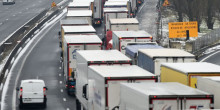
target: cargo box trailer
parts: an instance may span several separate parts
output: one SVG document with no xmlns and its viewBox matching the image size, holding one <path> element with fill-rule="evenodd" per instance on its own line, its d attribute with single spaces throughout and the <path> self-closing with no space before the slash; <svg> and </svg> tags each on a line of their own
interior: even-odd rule
<svg viewBox="0 0 220 110">
<path fill-rule="evenodd" d="M 112 110 L 114 107 L 119 105 L 120 101 L 120 83 L 150 83 L 148 82 L 154 83 L 158 80 L 157 79 L 155 75 L 135 65 L 131 66 L 89 66 L 88 75 L 89 75 L 89 79 L 90 81 L 88 85 L 90 88 L 90 89 L 87 93 L 91 92 L 94 95 L 91 101 L 91 107 L 88 108 L 93 108 L 94 106 L 94 110 Z"/>
<path fill-rule="evenodd" d="M 138 51 L 140 49 L 159 49 L 163 48 L 163 47 L 156 45 L 153 44 L 153 46 L 150 42 L 150 44 L 145 44 L 139 45 L 141 44 L 137 45 L 129 45 L 126 47 L 126 51 L 125 55 L 132 59 L 133 63 L 133 64 L 137 65 Z"/>
<path fill-rule="evenodd" d="M 66 83 L 66 87 L 68 94 L 75 94 L 75 84 L 76 76 L 75 78 L 76 70 L 76 51 L 83 50 L 101 50 L 102 41 L 101 40 L 97 35 L 65 35 L 64 38 L 64 46 L 63 59 L 64 68 L 63 66 L 64 72 L 64 79 Z"/>
<path fill-rule="evenodd" d="M 103 13 L 104 17 L 104 21 L 105 25 L 104 24 L 104 29 L 105 35 L 106 33 L 110 28 L 110 27 L 109 23 L 110 19 L 114 19 L 115 17 L 115 19 L 120 18 L 128 18 L 128 12 L 127 8 L 106 8 L 102 9 L 104 10 L 104 15 Z"/>
<path fill-rule="evenodd" d="M 63 26 L 78 26 L 85 25 L 89 25 L 89 24 L 88 20 L 84 19 L 77 19 L 71 20 L 67 19 L 63 19 L 61 20 L 60 21 L 60 25 Z"/>
<path fill-rule="evenodd" d="M 81 97 L 83 96 L 82 90 L 83 92 L 83 86 L 86 84 L 88 84 L 88 66 L 97 65 L 101 66 L 108 65 L 131 65 L 132 63 L 130 58 L 129 60 L 129 58 L 118 51 L 116 50 L 89 50 L 83 51 L 83 50 L 81 51 L 77 51 L 76 56 L 77 67 L 76 70 L 77 75 L 76 82 L 76 90 L 77 106 L 77 110 L 82 107 L 86 109 L 89 109 L 87 105 L 88 103 L 88 102 L 85 98 Z"/>
<path fill-rule="evenodd" d="M 62 26 L 61 29 L 61 35 L 62 43 L 61 41 L 62 46 L 61 44 L 62 50 L 63 52 L 63 45 L 64 35 L 70 34 L 73 35 L 73 34 L 76 35 L 90 35 L 94 34 L 92 35 L 96 34 L 96 30 L 90 25 L 88 26 Z"/>
<path fill-rule="evenodd" d="M 90 10 L 70 10 L 67 12 L 66 19 L 71 19 L 69 20 L 76 19 L 84 19 L 88 20 L 89 24 L 92 25 L 92 11 Z"/>
<path fill-rule="evenodd" d="M 74 10 L 91 10 L 91 2 L 87 1 L 88 2 L 84 1 L 74 1 L 70 3 L 67 7 L 67 11 Z"/>
<path fill-rule="evenodd" d="M 195 62 L 196 60 L 194 55 L 185 51 L 178 49 L 167 49 L 163 48 L 165 49 L 140 49 L 138 52 L 138 66 L 147 70 L 155 74 L 160 76 L 160 69 L 161 63 L 165 63 L 168 62 L 172 63 L 185 62 Z"/>
<path fill-rule="evenodd" d="M 112 46 L 110 43 L 111 46 L 108 46 L 110 42 L 108 41 L 112 40 L 112 31 L 138 31 L 139 29 L 139 23 L 137 19 L 135 18 L 121 18 L 117 19 L 110 19 L 110 28 L 108 32 L 106 34 L 106 49 L 108 49 L 112 48 Z"/>
<path fill-rule="evenodd" d="M 113 43 L 113 49 L 116 49 L 120 51 L 124 54 L 125 54 L 125 47 L 126 47 L 128 42 L 152 42 L 152 36 L 145 31 L 113 31 L 112 39 Z"/>
<path fill-rule="evenodd" d="M 214 77 L 198 77 L 197 80 L 197 88 L 200 90 L 210 93 L 214 95 L 214 108 L 216 109 L 220 109 L 220 77 L 218 76 Z"/>
<path fill-rule="evenodd" d="M 119 110 L 194 110 L 209 109 L 213 109 L 213 103 L 214 97 L 212 94 L 208 93 L 177 83 L 173 82 L 174 83 L 123 83 L 121 84 L 120 103 Z"/>
<path fill-rule="evenodd" d="M 194 88 L 197 88 L 197 77 L 202 76 L 202 77 L 207 76 L 220 76 L 220 66 L 211 63 L 207 63 L 196 62 L 192 63 L 163 63 L 161 66 L 161 82 L 177 82 L 181 83 L 185 85 L 187 85 Z"/>
</svg>

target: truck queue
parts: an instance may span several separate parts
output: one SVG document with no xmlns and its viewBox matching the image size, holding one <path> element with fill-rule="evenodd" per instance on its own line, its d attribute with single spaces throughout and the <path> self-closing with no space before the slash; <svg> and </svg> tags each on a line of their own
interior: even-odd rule
<svg viewBox="0 0 220 110">
<path fill-rule="evenodd" d="M 60 46 L 62 49 L 61 56 L 63 60 L 63 70 L 65 78 L 67 94 L 76 96 L 76 110 L 147 110 L 182 110 L 191 109 L 195 110 L 202 109 L 211 109 L 216 108 L 220 109 L 218 105 L 214 105 L 220 98 L 217 92 L 203 88 L 208 86 L 212 87 L 212 84 L 206 86 L 199 83 L 204 83 L 204 81 L 213 78 L 207 78 L 203 79 L 204 76 L 220 76 L 220 66 L 208 63 L 196 62 L 196 58 L 193 54 L 177 49 L 169 49 L 158 46 L 153 40 L 153 36 L 145 31 L 137 29 L 139 24 L 136 18 L 133 18 L 136 14 L 139 4 L 143 2 L 139 0 L 82 0 L 75 0 L 67 6 L 67 14 L 65 18 L 61 20 L 60 42 Z M 104 39 L 100 39 L 96 32 L 94 26 L 99 26 L 104 22 Z M 213 83 L 218 81 L 212 81 Z"/>
</svg>

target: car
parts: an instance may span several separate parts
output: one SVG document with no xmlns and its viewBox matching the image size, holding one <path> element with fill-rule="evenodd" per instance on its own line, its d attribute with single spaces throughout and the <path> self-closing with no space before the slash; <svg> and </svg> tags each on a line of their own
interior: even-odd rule
<svg viewBox="0 0 220 110">
<path fill-rule="evenodd" d="M 22 80 L 21 83 L 20 87 L 17 87 L 19 103 L 19 108 L 22 108 L 27 105 L 40 105 L 44 108 L 46 108 L 47 97 L 46 95 L 47 87 L 45 86 L 45 82 L 43 80 L 37 79 L 29 79 L 27 80 Z"/>
</svg>

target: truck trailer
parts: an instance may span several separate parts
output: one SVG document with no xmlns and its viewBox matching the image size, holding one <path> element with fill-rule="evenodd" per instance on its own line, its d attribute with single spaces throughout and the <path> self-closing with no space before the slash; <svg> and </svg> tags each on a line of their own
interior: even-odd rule
<svg viewBox="0 0 220 110">
<path fill-rule="evenodd" d="M 91 10 L 92 6 L 91 8 L 91 2 L 87 1 L 74 1 L 70 3 L 69 4 L 67 7 L 67 11 L 74 10 Z"/>
<path fill-rule="evenodd" d="M 220 77 L 218 76 L 214 76 L 216 77 L 198 77 L 197 80 L 197 88 L 200 90 L 210 93 L 214 95 L 214 103 L 215 101 L 214 105 L 215 110 L 216 109 L 220 109 Z"/>
<path fill-rule="evenodd" d="M 113 31 L 112 39 L 113 43 L 113 49 L 116 49 L 120 51 L 124 54 L 125 54 L 125 47 L 126 47 L 128 42 L 152 42 L 152 36 L 145 31 Z"/>
<path fill-rule="evenodd" d="M 220 66 L 211 63 L 195 62 L 193 63 L 163 63 L 161 66 L 161 82 L 177 82 L 181 83 L 185 85 L 187 85 L 194 88 L 197 88 L 197 77 L 212 76 L 220 76 Z"/>
<path fill-rule="evenodd" d="M 77 110 L 81 110 L 80 108 L 90 109 L 88 107 L 88 102 L 85 98 L 81 97 L 83 96 L 82 90 L 83 92 L 83 86 L 87 84 L 88 84 L 88 66 L 99 65 L 97 66 L 114 65 L 130 65 L 132 64 L 131 59 L 130 59 L 126 56 L 120 53 L 119 51 L 115 50 L 88 50 L 84 51 L 77 51 L 76 56 L 76 64 L 77 66 L 76 71 L 77 75 L 76 82 L 76 99 Z"/>
<path fill-rule="evenodd" d="M 15 4 L 15 0 L 3 0 L 2 3 L 4 5 L 10 5 Z"/>
<path fill-rule="evenodd" d="M 101 50 L 102 41 L 101 40 L 97 35 L 65 35 L 64 38 L 64 50 L 63 54 L 64 54 L 63 60 L 64 68 L 63 66 L 64 72 L 63 70 L 66 84 L 67 93 L 70 95 L 75 94 L 75 90 L 76 82 L 75 84 L 76 78 L 76 51 L 83 50 Z"/>
<path fill-rule="evenodd" d="M 89 24 L 92 25 L 92 10 L 70 10 L 67 12 L 66 19 L 74 20 L 72 19 L 84 19 L 88 20 Z"/>
<path fill-rule="evenodd" d="M 157 82 L 157 77 L 153 74 L 135 65 L 131 66 L 89 66 L 88 72 L 89 78 L 89 82 L 88 87 L 89 85 L 89 90 L 87 93 L 91 94 L 93 98 L 91 98 L 91 106 L 88 108 L 92 108 L 95 110 L 111 110 L 115 108 L 115 106 L 118 106 L 120 102 L 120 83 L 142 83 L 146 84 L 150 82 L 153 83 Z"/>
<path fill-rule="evenodd" d="M 178 49 L 167 49 L 163 48 L 165 49 L 140 49 L 138 52 L 138 66 L 147 70 L 155 74 L 156 75 L 160 76 L 160 67 L 161 63 L 165 63 L 168 62 L 172 63 L 185 62 L 195 62 L 196 60 L 194 55 L 185 51 Z"/>
<path fill-rule="evenodd" d="M 200 90 L 189 87 L 178 83 L 173 82 L 171 83 L 123 83 L 121 84 L 120 103 L 119 110 L 197 110 L 206 109 L 208 110 L 213 109 L 214 97 L 212 94 L 204 92 Z"/>
<path fill-rule="evenodd" d="M 156 45 L 153 43 L 154 44 L 150 43 L 148 44 L 130 45 L 126 46 L 126 51 L 125 55 L 132 59 L 133 63 L 133 64 L 137 65 L 138 63 L 137 62 L 138 54 L 138 50 L 141 49 L 159 49 L 164 48 L 158 45 Z"/>
</svg>

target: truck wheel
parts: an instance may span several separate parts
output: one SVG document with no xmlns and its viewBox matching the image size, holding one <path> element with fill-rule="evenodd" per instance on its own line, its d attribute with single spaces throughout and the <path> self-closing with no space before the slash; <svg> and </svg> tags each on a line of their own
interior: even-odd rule
<svg viewBox="0 0 220 110">
<path fill-rule="evenodd" d="M 76 99 L 76 110 L 81 110 L 81 105 L 78 99 Z"/>
<path fill-rule="evenodd" d="M 42 108 L 46 108 L 47 107 L 47 103 L 45 101 L 42 106 L 44 107 Z"/>
<path fill-rule="evenodd" d="M 23 104 L 19 104 L 19 109 L 23 109 Z"/>
</svg>

